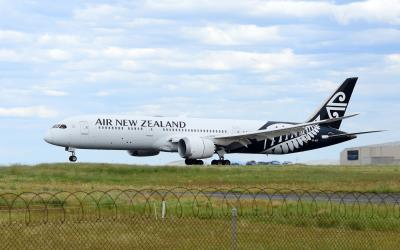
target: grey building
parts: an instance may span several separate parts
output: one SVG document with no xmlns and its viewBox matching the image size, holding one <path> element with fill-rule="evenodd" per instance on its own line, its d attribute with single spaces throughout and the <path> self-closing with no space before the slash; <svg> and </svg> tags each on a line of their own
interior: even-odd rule
<svg viewBox="0 0 400 250">
<path fill-rule="evenodd" d="M 351 148 L 347 148 L 341 152 L 340 161 L 341 165 L 358 165 L 381 164 L 400 164 L 400 141 L 396 142 L 392 142 L 388 143 L 357 147 Z"/>
</svg>

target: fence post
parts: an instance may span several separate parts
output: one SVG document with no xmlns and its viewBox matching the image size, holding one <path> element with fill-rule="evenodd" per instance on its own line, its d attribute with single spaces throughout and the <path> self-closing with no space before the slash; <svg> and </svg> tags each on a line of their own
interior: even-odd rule
<svg viewBox="0 0 400 250">
<path fill-rule="evenodd" d="M 232 208 L 231 213 L 232 216 L 231 221 L 231 230 L 232 248 L 233 250 L 237 250 L 237 210 L 236 208 Z"/>
<path fill-rule="evenodd" d="M 164 199 L 162 202 L 162 212 L 161 216 L 163 221 L 165 220 L 166 214 L 166 202 Z"/>
</svg>

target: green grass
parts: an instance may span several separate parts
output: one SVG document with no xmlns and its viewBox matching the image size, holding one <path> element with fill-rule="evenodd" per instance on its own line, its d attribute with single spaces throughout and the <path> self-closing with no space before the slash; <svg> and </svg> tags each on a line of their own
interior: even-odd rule
<svg viewBox="0 0 400 250">
<path fill-rule="evenodd" d="M 231 217 L 231 208 L 236 207 L 238 211 L 238 217 L 243 220 L 262 222 L 266 224 L 289 225 L 300 227 L 331 228 L 355 230 L 394 231 L 400 232 L 400 204 L 373 204 L 361 203 L 356 205 L 325 202 L 317 202 L 303 201 L 299 203 L 295 201 L 270 200 L 259 200 L 255 203 L 251 200 L 242 199 L 239 203 L 233 200 L 226 201 L 220 198 L 214 198 L 210 200 L 198 198 L 194 204 L 194 197 L 187 195 L 178 202 L 171 197 L 167 201 L 167 207 L 166 214 L 168 218 L 201 218 L 206 220 L 225 219 Z M 146 202 L 144 199 L 136 199 L 131 203 L 128 199 L 120 200 L 115 205 L 106 199 L 96 203 L 92 199 L 83 200 L 81 205 L 74 199 L 67 199 L 62 203 L 49 201 L 46 206 L 38 201 L 30 203 L 29 210 L 24 202 L 15 203 L 9 214 L 7 207 L 0 207 L 0 223 L 23 222 L 65 221 L 93 220 L 100 218 L 104 219 L 117 217 L 122 218 L 128 218 L 140 216 L 156 218 L 161 218 L 161 199 L 151 199 Z"/>
<path fill-rule="evenodd" d="M 0 236 L 1 248 L 8 249 L 61 249 L 190 249 L 232 249 L 231 219 L 221 219 L 207 220 L 195 218 L 189 218 L 170 220 L 164 220 L 142 217 L 136 217 L 129 219 L 107 220 L 59 223 L 55 222 L 45 224 L 41 223 L 33 223 L 29 225 L 14 224 L 8 225 L 0 225 Z M 237 224 L 237 243 L 239 249 L 398 249 L 400 242 L 399 232 L 382 232 L 370 230 L 362 230 L 343 228 L 329 228 L 303 227 L 281 224 L 267 224 L 261 221 L 250 221 L 238 219 Z"/>
<path fill-rule="evenodd" d="M 72 197 L 62 202 L 68 194 L 62 193 L 56 198 L 50 199 L 50 195 L 43 194 L 42 198 L 48 198 L 47 214 L 41 201 L 37 197 L 32 201 L 29 217 L 22 200 L 17 200 L 15 204 L 16 209 L 9 214 L 6 201 L 14 199 L 12 195 L 0 197 L 0 248 L 24 249 L 28 246 L 32 248 L 68 248 L 99 249 L 110 248 L 127 249 L 150 248 L 195 249 L 203 248 L 218 249 L 231 249 L 231 226 L 230 207 L 238 207 L 237 236 L 239 249 L 396 249 L 400 244 L 400 204 L 388 206 L 380 204 L 342 204 L 319 201 L 314 203 L 305 200 L 300 204 L 294 201 L 268 200 L 258 200 L 256 205 L 249 200 L 237 204 L 233 201 L 228 204 L 217 198 L 212 199 L 212 216 L 210 216 L 210 205 L 204 197 L 199 197 L 197 206 L 198 214 L 193 215 L 193 197 L 184 197 L 179 205 L 183 212 L 174 209 L 177 205 L 172 196 L 167 199 L 167 219 L 161 221 L 161 206 L 160 197 L 154 196 L 147 205 L 139 196 L 130 207 L 126 197 L 118 201 L 118 217 L 116 217 L 112 198 L 105 196 L 98 205 L 90 199 L 84 200 L 84 211 L 78 205 L 78 201 Z M 291 189 L 374 192 L 400 192 L 400 168 L 395 166 L 341 167 L 288 166 L 280 167 L 261 166 L 247 167 L 161 167 L 100 164 L 41 164 L 34 166 L 15 166 L 0 168 L 0 193 L 43 192 L 53 193 L 63 190 L 73 191 L 82 190 L 87 191 L 116 189 L 172 188 L 180 186 L 190 188 L 206 188 L 263 187 L 283 189 Z M 27 201 L 33 198 L 34 194 L 27 194 L 23 196 Z M 92 196 L 99 198 L 103 194 L 97 193 Z M 81 193 L 77 195 L 82 198 L 85 194 Z"/>
<path fill-rule="evenodd" d="M 247 188 L 257 186 L 270 187 L 268 188 L 344 191 L 377 192 L 400 192 L 400 166 L 369 166 L 365 167 L 323 166 L 281 166 L 276 167 L 269 166 L 215 167 L 166 167 L 140 166 L 109 164 L 81 164 L 43 164 L 32 166 L 20 165 L 0 168 L 0 192 L 43 191 L 72 190 L 91 190 L 98 189 L 103 190 L 117 188 L 125 189 L 130 188 L 168 188 L 180 186 L 201 188 L 212 187 L 225 188 L 242 187 Z"/>
</svg>

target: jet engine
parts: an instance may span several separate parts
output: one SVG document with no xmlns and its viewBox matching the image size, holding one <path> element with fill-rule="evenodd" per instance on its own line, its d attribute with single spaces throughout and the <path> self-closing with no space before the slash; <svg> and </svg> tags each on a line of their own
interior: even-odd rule
<svg viewBox="0 0 400 250">
<path fill-rule="evenodd" d="M 212 157 L 215 151 L 215 146 L 212 140 L 195 137 L 186 137 L 181 139 L 180 139 L 178 143 L 178 151 L 181 157 L 187 159 L 202 159 Z"/>
<path fill-rule="evenodd" d="M 151 150 L 128 150 L 128 153 L 132 156 L 140 157 L 149 156 L 154 156 L 159 154 L 160 152 L 161 151 Z"/>
</svg>

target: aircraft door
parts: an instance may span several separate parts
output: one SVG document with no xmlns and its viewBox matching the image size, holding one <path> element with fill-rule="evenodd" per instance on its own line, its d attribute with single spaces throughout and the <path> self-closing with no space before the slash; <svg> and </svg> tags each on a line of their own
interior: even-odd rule
<svg viewBox="0 0 400 250">
<path fill-rule="evenodd" d="M 88 135 L 89 133 L 89 125 L 87 121 L 80 121 L 80 127 L 81 135 Z"/>
<path fill-rule="evenodd" d="M 232 132 L 235 133 L 240 133 L 242 129 L 238 126 L 232 126 Z"/>
</svg>

